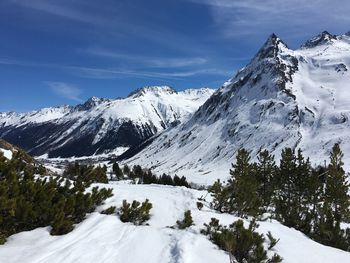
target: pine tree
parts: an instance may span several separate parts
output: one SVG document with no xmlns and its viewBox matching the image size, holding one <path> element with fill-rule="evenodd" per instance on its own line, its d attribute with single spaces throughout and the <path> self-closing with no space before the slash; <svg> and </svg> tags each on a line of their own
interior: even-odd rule
<svg viewBox="0 0 350 263">
<path fill-rule="evenodd" d="M 160 178 L 159 183 L 163 185 L 174 185 L 174 184 L 173 180 L 171 176 L 167 175 L 164 173 Z"/>
<path fill-rule="evenodd" d="M 123 173 L 118 164 L 119 163 L 114 162 L 112 168 L 113 172 L 115 175 L 118 181 L 119 180 L 123 179 Z"/>
<path fill-rule="evenodd" d="M 259 186 L 258 189 L 259 196 L 261 196 L 262 201 L 262 205 L 263 205 L 265 209 L 271 204 L 271 201 L 274 189 L 274 181 L 276 176 L 277 170 L 276 164 L 275 163 L 274 156 L 270 154 L 267 150 L 264 150 L 259 152 L 258 157 L 257 156 L 258 162 L 256 168 L 257 178 Z"/>
<path fill-rule="evenodd" d="M 132 167 L 134 168 L 133 169 L 132 171 L 134 175 L 135 178 L 142 178 L 143 176 L 143 171 L 140 165 L 136 165 Z"/>
<path fill-rule="evenodd" d="M 318 185 L 314 180 L 318 180 L 313 176 L 312 169 L 310 163 L 309 158 L 305 159 L 302 153 L 302 149 L 299 149 L 296 158 L 296 174 L 292 177 L 294 192 L 292 203 L 292 206 L 295 207 L 296 221 L 296 226 L 294 227 L 305 233 L 309 233 L 311 230 L 311 225 L 310 223 L 313 217 L 312 210 L 311 210 L 313 203 L 312 197 L 316 194 L 312 190 L 317 192 L 317 188 L 315 189 Z"/>
<path fill-rule="evenodd" d="M 127 176 L 129 176 L 130 172 L 130 169 L 128 165 L 126 163 L 123 168 L 123 174 Z"/>
<path fill-rule="evenodd" d="M 330 163 L 328 167 L 328 175 L 326 179 L 326 183 L 325 190 L 326 200 L 330 205 L 336 221 L 340 223 L 349 217 L 349 212 L 350 198 L 348 193 L 349 191 L 349 185 L 347 181 L 347 177 L 343 168 L 343 164 L 342 157 L 343 159 L 343 154 L 340 148 L 339 144 L 335 144 L 332 149 L 330 156 Z"/>
<path fill-rule="evenodd" d="M 174 185 L 179 186 L 181 185 L 181 180 L 179 176 L 175 175 L 173 179 Z"/>
<path fill-rule="evenodd" d="M 213 185 L 209 188 L 209 192 L 210 192 L 213 199 L 211 203 L 211 207 L 216 210 L 222 213 L 225 212 L 232 212 L 228 204 L 228 200 L 230 195 L 228 187 L 223 186 L 219 179 L 215 181 Z"/>
<path fill-rule="evenodd" d="M 259 211 L 260 202 L 257 191 L 258 191 L 258 185 L 257 181 L 254 167 L 250 162 L 250 156 L 248 152 L 244 149 L 240 149 L 236 157 L 236 163 L 232 165 L 233 170 L 230 171 L 231 177 L 228 188 L 231 194 L 230 203 L 230 209 L 231 211 L 235 210 L 239 216 L 248 215 L 256 215 Z"/>
<path fill-rule="evenodd" d="M 189 188 L 190 188 L 190 185 L 187 181 L 186 177 L 182 176 L 180 179 L 180 181 L 179 186 L 183 186 Z"/>
<path fill-rule="evenodd" d="M 158 182 L 154 181 L 152 172 L 150 171 L 152 170 L 148 170 L 148 171 L 144 173 L 143 182 L 143 184 L 149 184 L 156 183 Z"/>
<path fill-rule="evenodd" d="M 275 199 L 275 203 L 277 218 L 281 220 L 285 224 L 288 226 L 296 226 L 298 217 L 296 203 L 295 204 L 296 190 L 296 178 L 297 170 L 296 157 L 293 150 L 291 148 L 282 149 L 280 164 L 279 172 L 279 176 L 276 181 L 278 190 L 277 190 Z"/>
</svg>

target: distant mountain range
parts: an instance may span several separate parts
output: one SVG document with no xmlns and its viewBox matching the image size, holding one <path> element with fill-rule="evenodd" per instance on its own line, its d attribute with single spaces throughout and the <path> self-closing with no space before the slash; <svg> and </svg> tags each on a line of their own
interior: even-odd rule
<svg viewBox="0 0 350 263">
<path fill-rule="evenodd" d="M 314 164 L 322 164 L 328 157 L 329 151 L 335 142 L 340 143 L 345 155 L 346 169 L 350 167 L 350 34 L 335 36 L 325 31 L 309 40 L 298 49 L 293 50 L 273 33 L 267 40 L 251 61 L 217 91 L 209 89 L 189 90 L 178 92 L 169 87 L 148 87 L 135 91 L 126 98 L 113 100 L 92 98 L 85 103 L 74 107 L 63 107 L 49 108 L 27 113 L 0 113 L 0 136 L 12 143 L 20 146 L 36 156 L 43 155 L 50 157 L 88 156 L 105 153 L 113 153 L 119 155 L 130 149 L 119 158 L 127 158 L 126 162 L 152 168 L 158 173 L 167 172 L 188 176 L 193 181 L 206 183 L 219 175 L 226 175 L 238 149 L 244 147 L 252 151 L 253 156 L 262 148 L 268 149 L 278 157 L 284 147 L 301 148 Z"/>
<path fill-rule="evenodd" d="M 200 89 L 192 89 L 178 92 L 168 86 L 162 87 L 145 87 L 137 90 L 124 99 L 104 99 L 93 97 L 84 103 L 76 106 L 65 106 L 48 108 L 26 113 L 18 113 L 12 112 L 0 113 L 0 137 L 27 150 L 31 155 L 50 157 L 76 157 L 96 155 L 106 153 L 112 153 L 119 155 L 129 148 L 137 145 L 146 139 L 172 126 L 176 126 L 187 119 L 213 94 L 214 90 L 206 88 Z"/>
</svg>

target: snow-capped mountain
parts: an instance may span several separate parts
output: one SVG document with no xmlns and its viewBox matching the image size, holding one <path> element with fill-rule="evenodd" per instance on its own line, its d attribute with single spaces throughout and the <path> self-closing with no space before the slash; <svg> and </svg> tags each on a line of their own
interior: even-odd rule
<svg viewBox="0 0 350 263">
<path fill-rule="evenodd" d="M 144 87 L 130 94 L 127 98 L 111 100 L 93 97 L 84 103 L 74 107 L 70 106 L 47 108 L 27 113 L 0 113 L 0 137 L 23 148 L 33 155 L 40 156 L 46 154 L 51 157 L 89 156 L 113 151 L 113 153 L 118 154 L 173 125 L 177 125 L 190 117 L 192 113 L 198 109 L 214 91 L 208 88 L 187 90 L 179 92 L 167 86 L 161 87 Z"/>
<path fill-rule="evenodd" d="M 350 34 L 336 36 L 324 32 L 305 43 L 300 49 L 290 50 L 285 43 L 275 35 L 271 35 L 249 64 L 238 72 L 236 76 L 228 81 L 202 105 L 189 121 L 165 132 L 153 141 L 154 142 L 128 161 L 152 168 L 157 172 L 167 171 L 187 176 L 190 180 L 205 184 L 213 181 L 218 177 L 226 177 L 237 150 L 242 147 L 251 150 L 253 157 L 261 147 L 272 151 L 279 159 L 281 150 L 286 147 L 301 148 L 314 164 L 323 164 L 323 160 L 328 160 L 328 154 L 334 143 L 340 142 L 345 155 L 346 168 L 350 167 L 350 56 Z"/>
</svg>

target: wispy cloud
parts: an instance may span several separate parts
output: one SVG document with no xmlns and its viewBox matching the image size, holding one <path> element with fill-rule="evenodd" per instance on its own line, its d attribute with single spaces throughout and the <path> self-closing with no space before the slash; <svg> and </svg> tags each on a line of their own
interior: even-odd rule
<svg viewBox="0 0 350 263">
<path fill-rule="evenodd" d="M 108 39 L 109 43 L 121 38 L 125 39 L 132 38 L 139 40 L 141 39 L 175 50 L 180 50 L 193 53 L 199 50 L 205 50 L 205 45 L 200 41 L 180 32 L 172 30 L 160 23 L 148 23 L 148 18 L 144 18 L 142 24 L 135 18 L 131 10 L 123 8 L 124 4 L 122 4 L 117 1 L 105 1 L 109 4 L 104 4 L 97 1 L 81 0 L 15 0 L 6 0 L 18 7 L 40 12 L 64 19 L 88 24 L 94 27 L 85 27 L 84 30 L 89 31 L 91 35 L 96 36 L 100 39 Z"/>
<path fill-rule="evenodd" d="M 119 52 L 115 52 L 98 48 L 89 48 L 83 51 L 91 55 L 99 56 L 112 59 L 118 59 L 130 62 L 131 63 L 136 63 L 144 66 L 158 68 L 167 68 L 188 67 L 202 65 L 207 63 L 207 59 L 202 57 L 182 57 L 172 58 L 166 57 L 162 58 L 152 57 L 148 57 L 128 54 Z"/>
<path fill-rule="evenodd" d="M 44 83 L 55 93 L 60 96 L 70 100 L 78 102 L 82 102 L 83 101 L 80 97 L 82 93 L 82 90 L 74 86 L 74 85 L 63 82 L 49 82 L 49 81 Z"/>
<path fill-rule="evenodd" d="M 115 68 L 92 67 L 64 65 L 52 63 L 39 63 L 23 61 L 14 59 L 2 58 L 0 56 L 0 65 L 4 65 L 26 67 L 51 68 L 62 70 L 78 76 L 86 78 L 101 79 L 129 78 L 132 77 L 146 79 L 162 79 L 177 80 L 199 75 L 213 75 L 229 77 L 234 72 L 221 68 L 200 68 L 200 69 L 191 67 L 185 68 L 186 62 L 179 59 L 179 61 L 174 60 L 172 66 L 167 66 L 161 67 L 161 63 L 166 63 L 167 59 L 163 60 L 158 63 L 159 68 L 163 68 L 163 71 L 149 70 L 149 71 L 138 69 Z M 66 83 L 56 82 L 44 82 L 54 90 L 58 90 L 62 87 L 64 91 L 60 94 L 63 95 L 67 89 L 63 87 L 70 86 Z M 195 58 L 192 62 L 188 61 L 187 65 L 191 66 L 195 65 Z M 168 71 L 172 68 L 177 68 L 177 71 Z M 156 67 L 156 59 L 152 67 Z M 239 60 L 243 60 L 246 58 L 239 58 Z M 197 63 L 201 63 L 200 59 Z M 79 97 L 77 95 L 74 100 Z M 180 64 L 184 65 L 181 68 Z"/>
<path fill-rule="evenodd" d="M 177 80 L 198 75 L 218 75 L 227 77 L 231 75 L 232 71 L 223 70 L 217 69 L 205 69 L 193 70 L 181 71 L 163 72 L 132 70 L 101 68 L 79 67 L 69 67 L 76 72 L 82 77 L 102 79 L 124 78 L 135 77 L 133 78 L 152 79 L 166 79 Z"/>
<path fill-rule="evenodd" d="M 208 6 L 212 12 L 212 16 L 219 30 L 221 30 L 223 36 L 232 38 L 249 37 L 254 37 L 258 35 L 266 35 L 273 31 L 282 32 L 287 32 L 291 35 L 300 36 L 307 34 L 316 30 L 330 30 L 335 28 L 339 30 L 339 27 L 346 27 L 350 21 L 350 17 L 347 12 L 350 8 L 350 2 L 346 0 L 336 0 L 332 1 L 324 0 L 315 0 L 311 1 L 297 0 L 268 0 L 264 1 L 258 0 L 246 0 L 242 1 L 228 0 L 189 0 L 189 1 Z"/>
<path fill-rule="evenodd" d="M 9 0 L 13 3 L 19 6 L 39 11 L 64 18 L 81 22 L 91 24 L 96 24 L 105 25 L 110 22 L 104 17 L 100 16 L 95 13 L 88 12 L 77 8 L 73 4 L 80 1 L 67 1 L 37 0 L 26 1 L 18 0 Z"/>
</svg>

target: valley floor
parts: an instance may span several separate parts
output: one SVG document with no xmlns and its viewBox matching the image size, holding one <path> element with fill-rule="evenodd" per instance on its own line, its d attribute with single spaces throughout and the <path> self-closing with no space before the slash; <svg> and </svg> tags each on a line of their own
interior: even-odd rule
<svg viewBox="0 0 350 263">
<path fill-rule="evenodd" d="M 201 211 L 196 208 L 197 198 L 206 196 L 208 202 L 210 198 L 206 191 L 200 191 L 179 187 L 155 185 L 133 185 L 126 182 L 116 182 L 99 186 L 113 188 L 114 196 L 108 199 L 105 204 L 97 209 L 100 211 L 112 205 L 120 207 L 123 199 L 144 201 L 147 197 L 153 204 L 149 225 L 139 226 L 121 222 L 117 215 L 103 215 L 98 212 L 92 213 L 69 234 L 62 236 L 50 236 L 48 228 L 41 228 L 11 236 L 5 245 L 0 246 L 0 262 L 13 263 L 49 263 L 90 262 L 137 263 L 141 262 L 154 263 L 219 263 L 230 262 L 227 254 L 219 249 L 200 233 L 204 223 L 208 223 L 212 217 L 218 218 L 224 224 L 230 224 L 238 218 L 227 214 L 220 214 L 210 209 L 207 202 Z M 276 245 L 275 250 L 283 258 L 285 263 L 311 263 L 350 262 L 350 253 L 316 243 L 298 231 L 284 226 L 275 221 L 259 222 L 258 232 L 266 233 L 270 230 L 275 238 L 280 238 L 280 242 Z M 191 210 L 195 225 L 188 229 L 183 230 L 168 228 L 175 225 L 177 220 L 181 220 L 185 210 Z"/>
</svg>

